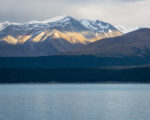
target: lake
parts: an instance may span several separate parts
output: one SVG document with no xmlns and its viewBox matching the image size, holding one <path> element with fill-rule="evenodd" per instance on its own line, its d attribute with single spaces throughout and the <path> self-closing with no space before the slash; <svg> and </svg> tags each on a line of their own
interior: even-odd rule
<svg viewBox="0 0 150 120">
<path fill-rule="evenodd" d="M 0 85 L 0 120 L 150 120 L 150 84 L 14 84 L 12 85 Z"/>
</svg>

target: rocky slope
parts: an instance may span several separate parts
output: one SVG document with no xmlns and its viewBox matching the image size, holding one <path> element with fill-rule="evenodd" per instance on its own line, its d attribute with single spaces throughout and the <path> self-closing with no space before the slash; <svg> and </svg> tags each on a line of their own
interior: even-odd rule
<svg viewBox="0 0 150 120">
<path fill-rule="evenodd" d="M 74 50 L 69 52 L 63 53 L 60 54 L 67 55 L 95 55 L 101 57 L 133 57 L 137 56 L 142 57 L 150 56 L 150 29 L 146 28 L 145 28 L 143 29 L 142 29 L 126 34 L 122 36 L 111 38 L 109 38 L 101 40 L 95 42 L 79 48 L 79 49 Z"/>
</svg>

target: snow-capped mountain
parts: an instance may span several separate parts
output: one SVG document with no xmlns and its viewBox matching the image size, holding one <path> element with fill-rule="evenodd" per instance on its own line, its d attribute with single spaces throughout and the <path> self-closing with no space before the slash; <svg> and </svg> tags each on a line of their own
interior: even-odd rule
<svg viewBox="0 0 150 120">
<path fill-rule="evenodd" d="M 95 41 L 105 38 L 113 37 L 122 35 L 122 33 L 113 26 L 111 24 L 103 22 L 98 20 L 94 21 L 86 20 L 79 20 L 69 16 L 61 16 L 53 18 L 43 21 L 32 21 L 25 23 L 12 23 L 8 22 L 2 23 L 0 25 L 1 30 L 0 31 L 0 56 L 38 56 L 53 55 L 59 52 L 61 52 L 71 50 Z"/>
<path fill-rule="evenodd" d="M 120 25 L 116 25 L 115 27 L 124 34 L 134 31 L 140 29 L 145 27 L 135 26 L 130 26 Z"/>
<path fill-rule="evenodd" d="M 98 20 L 87 20 L 81 19 L 83 20 L 79 20 L 82 25 L 83 25 L 91 31 L 95 33 L 98 37 L 99 38 L 104 39 L 102 38 L 107 38 L 111 37 L 120 36 L 121 34 L 120 35 L 121 32 L 116 28 L 112 25 L 108 23 Z"/>
</svg>

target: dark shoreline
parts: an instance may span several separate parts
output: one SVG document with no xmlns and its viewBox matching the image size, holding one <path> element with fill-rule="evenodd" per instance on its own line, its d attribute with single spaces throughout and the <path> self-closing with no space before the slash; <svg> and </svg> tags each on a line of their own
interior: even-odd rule
<svg viewBox="0 0 150 120">
<path fill-rule="evenodd" d="M 53 69 L 31 69 L 7 68 L 0 68 L 0 74 L 1 78 L 0 80 L 0 84 L 46 84 L 149 84 L 150 82 L 150 68 L 148 67 L 138 67 L 136 68 L 114 69 L 86 68 L 77 68 Z"/>
</svg>

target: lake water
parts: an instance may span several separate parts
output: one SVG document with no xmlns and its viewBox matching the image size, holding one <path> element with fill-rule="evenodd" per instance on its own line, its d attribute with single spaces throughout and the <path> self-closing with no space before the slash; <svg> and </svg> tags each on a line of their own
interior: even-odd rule
<svg viewBox="0 0 150 120">
<path fill-rule="evenodd" d="M 93 84 L 40 84 L 24 84 L 20 85 L 0 85 L 0 120 L 150 120 L 150 85 L 140 84 Z"/>
</svg>

